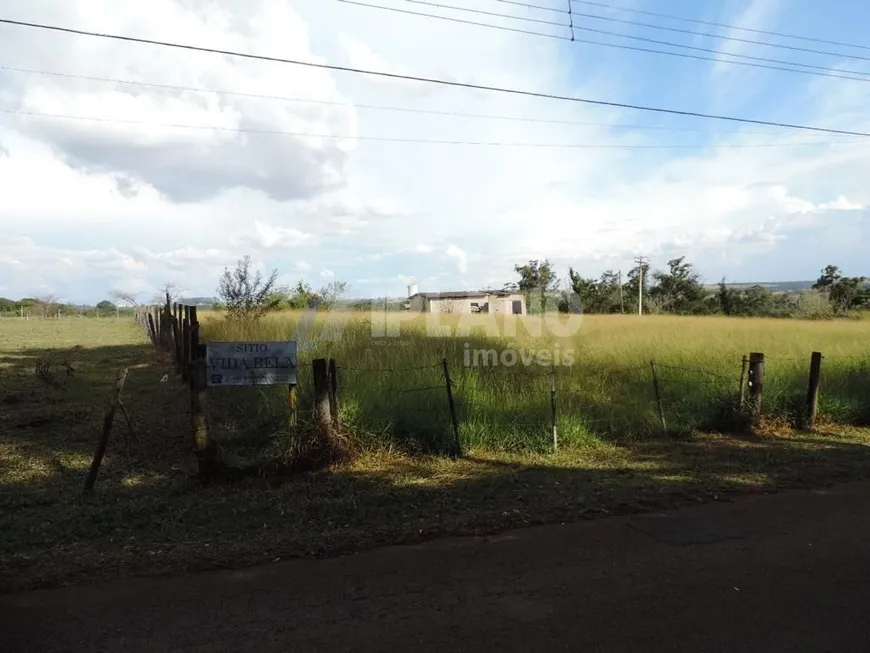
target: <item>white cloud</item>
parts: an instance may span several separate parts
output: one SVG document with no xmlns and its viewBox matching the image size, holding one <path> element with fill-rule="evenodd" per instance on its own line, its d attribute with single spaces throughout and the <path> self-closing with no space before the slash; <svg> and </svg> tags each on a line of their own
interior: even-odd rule
<svg viewBox="0 0 870 653">
<path fill-rule="evenodd" d="M 466 252 L 454 245 L 450 245 L 445 252 L 446 256 L 454 261 L 457 269 L 460 273 L 465 274 L 468 270 L 468 256 Z"/>
<path fill-rule="evenodd" d="M 335 277 L 335 273 L 333 271 L 324 268 L 320 272 L 320 276 L 326 278 L 331 278 Z"/>
<path fill-rule="evenodd" d="M 212 292 L 221 270 L 248 253 L 266 269 L 277 267 L 284 274 L 329 272 L 380 291 L 401 292 L 411 274 L 434 287 L 500 285 L 513 277 L 513 263 L 543 257 L 592 272 L 628 265 L 633 254 L 646 253 L 660 266 L 668 256 L 684 253 L 715 275 L 765 277 L 764 268 L 740 269 L 749 251 L 766 251 L 765 265 L 807 278 L 808 253 L 794 250 L 798 232 L 848 227 L 843 254 L 860 252 L 867 223 L 859 212 L 870 204 L 870 166 L 863 141 L 807 147 L 800 142 L 860 140 L 816 134 L 760 136 L 732 125 L 443 87 L 0 26 L 0 61 L 9 66 L 212 90 L 205 92 L 0 71 L 0 104 L 25 111 L 140 121 L 136 124 L 0 115 L 0 274 L 8 294 L 27 295 L 48 288 L 98 300 L 117 284 L 154 289 L 170 275 L 197 294 Z M 652 64 L 638 55 L 314 0 L 218 0 L 208 3 L 156 0 L 146 8 L 129 0 L 47 0 L 33 4 L 0 0 L 5 16 L 313 61 L 322 61 L 570 95 L 687 108 L 746 100 L 750 81 L 759 104 L 742 107 L 741 115 L 765 116 L 787 103 L 789 121 L 869 131 L 867 84 L 787 75 L 789 103 L 758 82 L 754 69 L 656 58 Z M 417 144 L 248 133 L 236 129 L 492 142 L 608 145 L 699 145 L 682 149 L 605 149 Z M 791 17 L 786 4 L 755 1 L 723 8 L 722 22 L 760 28 Z M 731 133 L 717 136 L 595 126 L 612 121 L 699 128 Z M 564 121 L 558 124 L 451 116 L 457 112 Z M 224 94 L 220 90 L 311 100 L 304 102 Z M 374 110 L 367 105 L 397 106 L 443 114 Z M 183 129 L 166 123 L 225 128 Z M 745 46 L 718 43 L 730 53 Z M 786 147 L 730 147 L 787 143 Z"/>
</svg>

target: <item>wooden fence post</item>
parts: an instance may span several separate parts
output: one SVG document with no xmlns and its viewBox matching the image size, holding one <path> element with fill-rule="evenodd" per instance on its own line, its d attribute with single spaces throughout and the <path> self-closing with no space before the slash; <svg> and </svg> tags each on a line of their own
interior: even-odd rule
<svg viewBox="0 0 870 653">
<path fill-rule="evenodd" d="M 113 398 L 105 415 L 101 435 L 95 455 L 84 486 L 84 492 L 87 493 L 92 490 L 97 477 L 98 471 L 104 456 L 113 424 L 115 413 L 120 402 L 120 398 L 128 372 L 127 368 L 118 371 Z"/>
<path fill-rule="evenodd" d="M 151 312 L 148 312 L 147 316 L 148 326 L 148 334 L 153 346 L 157 347 L 156 346 L 156 339 L 155 335 L 156 333 L 156 329 L 153 316 Z"/>
<path fill-rule="evenodd" d="M 187 383 L 189 376 L 189 372 L 188 367 L 190 359 L 190 317 L 189 306 L 183 305 L 182 334 L 182 358 L 181 365 L 182 375 L 181 377 L 182 383 Z"/>
<path fill-rule="evenodd" d="M 190 412 L 190 430 L 198 465 L 198 472 L 201 479 L 206 480 L 212 477 L 216 471 L 218 456 L 217 444 L 209 432 L 207 416 L 207 389 L 206 347 L 202 344 L 193 353 L 189 368 Z"/>
<path fill-rule="evenodd" d="M 445 357 L 442 361 L 442 366 L 445 382 L 449 408 L 453 430 L 454 440 L 450 448 L 449 455 L 452 457 L 460 457 L 462 454 L 459 427 L 453 394 L 452 390 L 452 386 L 447 359 Z"/>
<path fill-rule="evenodd" d="M 288 394 L 290 414 L 289 417 L 289 422 L 290 426 L 296 426 L 298 421 L 297 410 L 297 386 L 294 384 L 289 386 L 289 390 Z"/>
<path fill-rule="evenodd" d="M 650 360 L 650 365 L 652 373 L 653 382 L 653 386 L 660 422 L 663 434 L 667 436 L 667 428 L 660 385 L 654 360 Z"/>
<path fill-rule="evenodd" d="M 553 451 L 556 452 L 558 448 L 557 414 L 556 380 L 555 366 L 552 366 L 550 373 L 550 392 L 551 414 L 552 437 L 553 443 Z"/>
<path fill-rule="evenodd" d="M 821 352 L 812 352 L 811 360 L 807 399 L 807 412 L 805 426 L 808 429 L 814 429 L 817 414 L 822 356 Z"/>
<path fill-rule="evenodd" d="M 330 391 L 328 367 L 326 358 L 313 359 L 314 395 L 314 406 L 315 422 L 321 434 L 328 438 L 332 438 L 332 423 L 330 405 Z"/>
<path fill-rule="evenodd" d="M 198 359 L 200 342 L 199 339 L 199 325 L 197 315 L 197 310 L 195 306 L 190 306 L 189 309 L 189 335 L 190 341 L 188 351 L 191 361 Z M 202 358 L 206 358 L 204 352 Z"/>
<path fill-rule="evenodd" d="M 330 409 L 333 426 L 340 429 L 340 424 L 338 400 L 338 383 L 337 368 L 335 360 L 330 357 L 328 371 L 330 383 L 330 392 L 329 396 L 330 404 Z"/>
<path fill-rule="evenodd" d="M 742 357 L 741 368 L 741 372 L 739 386 L 739 406 L 741 410 L 746 406 L 746 380 L 749 360 L 745 353 Z"/>
<path fill-rule="evenodd" d="M 173 358 L 176 374 L 181 374 L 182 357 L 181 352 L 182 352 L 181 329 L 177 316 L 173 314 L 172 318 L 173 348 Z"/>
<path fill-rule="evenodd" d="M 748 378 L 751 400 L 751 410 L 753 427 L 757 425 L 761 419 L 763 413 L 763 409 L 762 405 L 763 401 L 764 365 L 765 357 L 763 353 L 758 352 L 750 353 L 749 360 Z"/>
</svg>

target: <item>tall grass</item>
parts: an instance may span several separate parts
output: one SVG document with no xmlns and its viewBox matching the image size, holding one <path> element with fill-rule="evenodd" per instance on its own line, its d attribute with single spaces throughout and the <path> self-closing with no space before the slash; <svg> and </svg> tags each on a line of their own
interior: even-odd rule
<svg viewBox="0 0 870 653">
<path fill-rule="evenodd" d="M 559 439 L 566 446 L 593 437 L 637 438 L 659 434 L 661 429 L 653 389 L 650 361 L 656 361 L 668 429 L 672 434 L 738 428 L 735 418 L 742 356 L 756 350 L 767 354 L 764 412 L 770 418 L 795 422 L 803 409 L 811 351 L 824 352 L 819 418 L 834 422 L 864 424 L 870 415 L 870 325 L 865 321 L 815 321 L 710 317 L 632 316 L 588 316 L 574 335 L 558 337 L 536 316 L 420 316 L 410 321 L 408 314 L 321 313 L 299 354 L 299 396 L 301 409 L 311 406 L 311 358 L 332 357 L 338 364 L 342 418 L 359 445 L 401 448 L 412 451 L 441 451 L 450 437 L 450 420 L 440 360 L 447 359 L 459 412 L 463 445 L 471 448 L 546 451 L 551 444 L 550 365 L 483 366 L 473 351 L 560 352 L 561 363 L 573 353 L 573 365 L 555 365 Z M 287 388 L 223 389 L 211 395 L 216 422 L 231 436 L 260 447 L 262 438 L 286 432 Z M 214 313 L 202 318 L 203 341 L 288 340 L 294 337 L 300 314 L 282 312 L 252 324 L 229 321 Z"/>
</svg>

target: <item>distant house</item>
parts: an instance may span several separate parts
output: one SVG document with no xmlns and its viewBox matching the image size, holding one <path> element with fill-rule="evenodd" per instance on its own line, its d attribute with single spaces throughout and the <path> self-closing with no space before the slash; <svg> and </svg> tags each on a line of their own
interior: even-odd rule
<svg viewBox="0 0 870 653">
<path fill-rule="evenodd" d="M 505 291 L 462 291 L 440 292 L 417 292 L 416 286 L 411 285 L 408 289 L 408 309 L 413 312 L 440 313 L 484 313 L 522 315 L 526 313 L 525 297 L 520 293 Z"/>
</svg>

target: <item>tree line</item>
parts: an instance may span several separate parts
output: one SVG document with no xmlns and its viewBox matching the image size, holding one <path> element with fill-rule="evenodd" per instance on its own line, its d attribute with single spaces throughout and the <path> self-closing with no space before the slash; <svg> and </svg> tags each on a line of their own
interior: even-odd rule
<svg viewBox="0 0 870 653">
<path fill-rule="evenodd" d="M 557 310 L 564 312 L 581 311 L 592 314 L 637 313 L 640 304 L 644 313 L 660 313 L 680 315 L 716 315 L 767 317 L 803 317 L 819 315 L 843 316 L 870 307 L 870 285 L 867 278 L 845 276 L 836 265 L 827 265 L 809 291 L 797 292 L 774 292 L 758 284 L 745 287 L 734 287 L 723 278 L 716 289 L 709 289 L 702 281 L 701 273 L 684 256 L 668 260 L 666 269 L 652 270 L 646 262 L 629 270 L 624 281 L 620 272 L 606 269 L 598 278 L 585 277 L 570 267 L 567 279 L 561 281 L 549 260 L 532 260 L 514 268 L 520 280 L 505 284 L 505 289 L 523 292 L 527 295 L 529 311 Z"/>
</svg>

